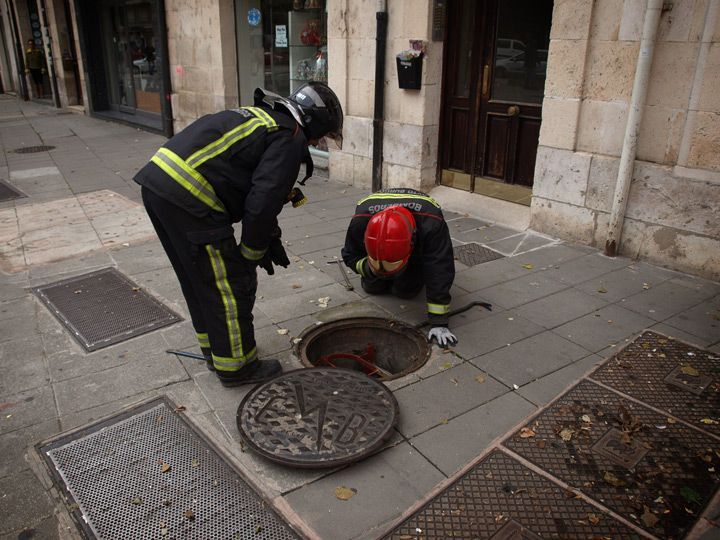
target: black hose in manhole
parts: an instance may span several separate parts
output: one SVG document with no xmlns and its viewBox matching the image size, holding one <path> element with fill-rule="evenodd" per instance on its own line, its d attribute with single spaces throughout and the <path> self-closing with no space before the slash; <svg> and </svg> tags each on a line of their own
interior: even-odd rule
<svg viewBox="0 0 720 540">
<path fill-rule="evenodd" d="M 47 151 L 52 150 L 56 148 L 55 146 L 47 145 L 41 145 L 37 146 L 30 146 L 18 148 L 13 150 L 12 152 L 20 154 L 35 153 Z"/>
<path fill-rule="evenodd" d="M 431 350 L 424 333 L 410 326 L 398 321 L 381 318 L 362 317 L 337 320 L 308 328 L 299 336 L 300 340 L 295 347 L 295 351 L 302 364 L 308 367 L 339 367 L 357 370 L 383 381 L 392 380 L 406 375 L 418 369 L 425 364 L 430 356 Z"/>
</svg>

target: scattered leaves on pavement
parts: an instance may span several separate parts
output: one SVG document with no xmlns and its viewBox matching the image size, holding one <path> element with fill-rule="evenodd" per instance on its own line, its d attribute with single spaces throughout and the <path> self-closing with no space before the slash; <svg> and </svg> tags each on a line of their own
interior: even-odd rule
<svg viewBox="0 0 720 540">
<path fill-rule="evenodd" d="M 605 482 L 616 487 L 622 487 L 628 485 L 625 481 L 619 478 L 611 472 L 607 471 L 604 474 L 603 479 Z"/>
<path fill-rule="evenodd" d="M 647 290 L 651 288 L 651 285 L 648 283 L 643 283 L 642 289 Z"/>
<path fill-rule="evenodd" d="M 161 471 L 162 473 L 166 473 L 170 471 L 172 467 L 171 466 L 170 464 L 166 463 L 163 462 L 161 465 Z"/>
<path fill-rule="evenodd" d="M 340 500 L 346 501 L 352 498 L 357 492 L 357 490 L 353 488 L 349 488 L 344 486 L 339 486 L 335 488 L 335 496 Z"/>
<path fill-rule="evenodd" d="M 328 297 L 324 297 L 318 298 L 318 305 L 323 308 L 327 307 L 330 301 L 331 301 L 331 297 L 327 296 Z"/>
<path fill-rule="evenodd" d="M 198 459 L 192 459 L 191 464 L 192 467 L 195 468 L 199 467 L 200 464 Z"/>
<path fill-rule="evenodd" d="M 589 513 L 591 514 L 588 514 L 588 520 L 591 524 L 595 525 L 599 524 L 600 520 L 601 520 L 600 517 L 593 513 Z"/>
<path fill-rule="evenodd" d="M 575 433 L 575 432 L 576 431 L 571 428 L 564 428 L 558 434 L 563 441 L 568 442 L 570 441 Z"/>
<path fill-rule="evenodd" d="M 536 442 L 536 446 L 541 449 L 545 448 L 546 444 L 546 440 L 545 439 L 541 439 Z"/>
<path fill-rule="evenodd" d="M 292 288 L 295 289 L 303 288 L 301 284 L 294 283 L 296 284 L 292 284 Z"/>
<path fill-rule="evenodd" d="M 644 512 L 641 517 L 641 520 L 645 527 L 650 528 L 655 526 L 659 520 L 651 511 L 647 506 L 644 506 Z"/>
<path fill-rule="evenodd" d="M 592 421 L 588 414 L 581 416 L 581 420 L 585 423 L 591 423 Z"/>
<path fill-rule="evenodd" d="M 601 287 L 597 289 L 597 292 L 603 294 L 608 292 L 606 288 L 601 286 Z"/>
<path fill-rule="evenodd" d="M 195 515 L 194 513 L 190 508 L 183 513 L 183 516 L 189 520 L 190 521 L 194 521 L 195 517 Z"/>
<path fill-rule="evenodd" d="M 528 427 L 524 427 L 520 430 L 519 434 L 520 438 L 528 438 L 533 437 L 537 434 L 536 433 L 532 428 Z"/>
<path fill-rule="evenodd" d="M 683 373 L 687 375 L 695 377 L 699 376 L 699 371 L 690 365 L 685 365 L 681 367 L 682 374 Z"/>
<path fill-rule="evenodd" d="M 181 412 L 186 411 L 186 406 L 182 405 L 178 405 L 174 410 L 176 412 Z"/>
<path fill-rule="evenodd" d="M 442 369 L 449 369 L 453 367 L 453 364 L 451 362 L 447 362 L 441 365 Z"/>
<path fill-rule="evenodd" d="M 715 425 L 719 423 L 719 422 L 713 419 L 709 418 L 704 418 L 699 421 L 702 423 L 708 425 Z"/>
<path fill-rule="evenodd" d="M 281 335 L 285 335 L 288 334 L 289 330 L 284 328 L 281 328 L 277 330 L 277 333 Z"/>
<path fill-rule="evenodd" d="M 480 374 L 475 377 L 475 381 L 481 384 L 486 382 L 486 378 L 485 374 Z"/>
<path fill-rule="evenodd" d="M 143 500 L 138 496 L 137 496 L 133 498 L 131 502 L 134 505 L 138 505 L 142 504 Z"/>
<path fill-rule="evenodd" d="M 525 269 L 529 270 L 534 268 L 534 265 L 529 263 L 528 264 L 524 264 L 521 266 Z"/>
</svg>

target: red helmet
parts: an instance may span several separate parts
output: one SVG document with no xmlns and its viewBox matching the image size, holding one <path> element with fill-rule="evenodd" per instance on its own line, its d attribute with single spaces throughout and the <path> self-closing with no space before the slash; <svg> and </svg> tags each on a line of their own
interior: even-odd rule
<svg viewBox="0 0 720 540">
<path fill-rule="evenodd" d="M 376 214 L 370 219 L 365 232 L 364 242 L 368 257 L 368 261 L 374 273 L 383 276 L 389 276 L 399 273 L 406 265 L 412 252 L 413 244 L 413 237 L 416 225 L 412 214 L 407 208 L 400 206 L 393 206 Z"/>
</svg>

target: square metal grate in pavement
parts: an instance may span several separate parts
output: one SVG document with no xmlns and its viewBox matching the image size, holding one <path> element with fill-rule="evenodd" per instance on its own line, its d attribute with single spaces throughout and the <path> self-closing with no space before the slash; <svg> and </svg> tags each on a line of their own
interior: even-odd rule
<svg viewBox="0 0 720 540">
<path fill-rule="evenodd" d="M 131 338 L 180 321 L 181 317 L 148 294 L 112 267 L 31 289 L 70 332 L 73 337 L 89 352 L 124 341 Z"/>
<path fill-rule="evenodd" d="M 571 494 L 502 452 L 494 451 L 392 532 L 385 538 L 396 540 L 425 540 L 454 538 L 469 539 L 490 538 L 494 540 L 556 538 L 578 539 L 583 538 L 641 538 L 638 534 L 595 507 Z"/>
<path fill-rule="evenodd" d="M 483 263 L 492 261 L 497 259 L 504 258 L 504 255 L 483 246 L 477 243 L 469 243 L 454 247 L 454 255 L 457 260 L 467 266 L 474 266 Z"/>
<path fill-rule="evenodd" d="M 7 182 L 0 180 L 0 202 L 3 202 L 19 198 L 23 198 L 27 196 L 21 192 Z"/>
<path fill-rule="evenodd" d="M 205 540 L 246 539 L 284 540 L 299 538 L 191 424 L 169 399 L 162 397 L 43 445 L 39 449 L 53 476 L 72 504 L 74 517 L 87 536 L 99 539 L 126 540 L 196 538 Z"/>
</svg>

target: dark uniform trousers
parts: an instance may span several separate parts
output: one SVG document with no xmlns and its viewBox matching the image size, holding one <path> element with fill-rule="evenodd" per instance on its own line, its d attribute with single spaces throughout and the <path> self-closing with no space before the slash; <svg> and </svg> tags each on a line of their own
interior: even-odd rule
<svg viewBox="0 0 720 540">
<path fill-rule="evenodd" d="M 203 354 L 212 358 L 215 369 L 234 372 L 257 358 L 252 312 L 256 295 L 257 283 L 256 266 L 243 258 L 236 243 L 231 226 L 216 222 L 211 215 L 203 218 L 197 217 L 142 187 L 142 197 L 146 210 L 179 280 Z"/>
</svg>

